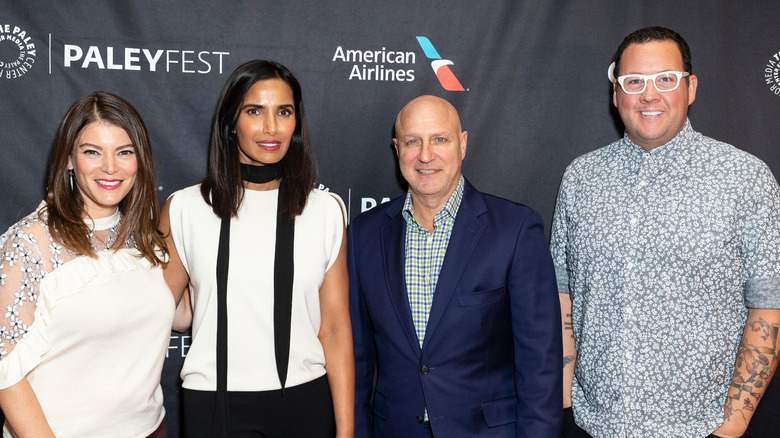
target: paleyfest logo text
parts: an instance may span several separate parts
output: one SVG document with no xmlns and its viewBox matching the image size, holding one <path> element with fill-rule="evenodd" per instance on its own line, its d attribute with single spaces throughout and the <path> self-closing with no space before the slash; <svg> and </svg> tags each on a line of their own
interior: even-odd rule
<svg viewBox="0 0 780 438">
<path fill-rule="evenodd" d="M 767 85 L 770 86 L 770 91 L 774 93 L 776 96 L 780 96 L 780 52 L 777 52 L 770 57 L 764 71 L 764 77 Z"/>
<path fill-rule="evenodd" d="M 14 79 L 20 77 L 29 71 L 34 65 L 36 58 L 36 47 L 31 38 L 26 31 L 17 26 L 8 24 L 0 24 L 0 78 L 7 79 Z"/>
</svg>

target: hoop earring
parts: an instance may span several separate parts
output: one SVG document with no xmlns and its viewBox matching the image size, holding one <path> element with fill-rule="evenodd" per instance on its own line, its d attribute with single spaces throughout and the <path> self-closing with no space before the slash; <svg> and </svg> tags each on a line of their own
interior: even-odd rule
<svg viewBox="0 0 780 438">
<path fill-rule="evenodd" d="M 71 191 L 75 190 L 74 189 L 74 173 L 73 169 L 69 169 L 68 171 L 69 175 L 69 183 Z"/>
</svg>

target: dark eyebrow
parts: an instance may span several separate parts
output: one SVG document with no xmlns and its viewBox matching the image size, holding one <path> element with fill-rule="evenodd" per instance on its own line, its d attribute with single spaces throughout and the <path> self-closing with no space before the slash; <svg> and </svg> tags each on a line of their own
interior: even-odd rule
<svg viewBox="0 0 780 438">
<path fill-rule="evenodd" d="M 629 72 L 625 74 L 626 75 L 639 75 L 650 76 L 655 74 L 668 72 L 675 71 L 681 71 L 685 72 L 682 70 L 675 70 L 674 68 L 670 68 L 668 69 L 660 70 L 654 73 L 647 74 L 636 72 Z M 624 75 L 620 75 L 623 76 L 625 76 Z"/>
<path fill-rule="evenodd" d="M 259 104 L 253 104 L 249 103 L 251 104 L 246 104 L 241 107 L 241 111 L 242 110 L 249 108 L 265 108 L 265 105 Z M 292 104 L 283 104 L 278 106 L 280 107 L 278 108 L 287 109 L 293 109 L 294 111 L 294 105 Z"/>
<path fill-rule="evenodd" d="M 90 147 L 103 150 L 102 149 L 104 148 L 102 146 L 89 143 L 83 143 L 76 146 L 80 148 L 83 147 Z M 117 149 L 121 149 L 129 147 L 135 148 L 134 144 L 132 143 L 127 143 L 129 144 L 122 145 L 118 147 L 117 148 Z"/>
</svg>

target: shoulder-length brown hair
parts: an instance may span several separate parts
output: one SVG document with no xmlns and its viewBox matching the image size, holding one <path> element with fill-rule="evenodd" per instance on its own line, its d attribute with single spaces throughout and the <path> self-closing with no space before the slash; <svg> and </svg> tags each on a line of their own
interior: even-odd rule
<svg viewBox="0 0 780 438">
<path fill-rule="evenodd" d="M 286 190 L 286 202 L 282 209 L 283 213 L 293 218 L 301 214 L 317 179 L 317 170 L 306 121 L 301 88 L 296 78 L 285 66 L 272 61 L 254 60 L 242 64 L 231 74 L 222 90 L 217 107 L 212 126 L 207 177 L 201 182 L 201 192 L 205 202 L 209 204 L 218 217 L 225 218 L 236 216 L 244 194 L 244 187 L 240 173 L 239 150 L 237 137 L 234 131 L 241 107 L 248 91 L 257 81 L 268 79 L 280 79 L 289 85 L 293 95 L 296 125 L 291 138 L 290 147 L 281 161 L 283 180 Z"/>
<path fill-rule="evenodd" d="M 47 222 L 52 236 L 59 240 L 70 250 L 81 255 L 97 257 L 89 238 L 90 229 L 84 222 L 85 213 L 83 197 L 77 188 L 71 189 L 68 168 L 68 160 L 75 152 L 77 137 L 87 125 L 97 122 L 113 125 L 124 129 L 132 141 L 138 166 L 135 182 L 131 190 L 120 202 L 118 207 L 123 216 L 122 224 L 118 232 L 117 241 L 124 242 L 132 235 L 141 254 L 155 266 L 166 263 L 167 248 L 162 237 L 157 231 L 159 219 L 157 198 L 155 192 L 153 163 L 150 140 L 144 122 L 134 107 L 121 97 L 107 92 L 97 91 L 79 99 L 69 108 L 57 131 L 47 170 L 47 188 L 46 207 L 48 215 Z"/>
</svg>

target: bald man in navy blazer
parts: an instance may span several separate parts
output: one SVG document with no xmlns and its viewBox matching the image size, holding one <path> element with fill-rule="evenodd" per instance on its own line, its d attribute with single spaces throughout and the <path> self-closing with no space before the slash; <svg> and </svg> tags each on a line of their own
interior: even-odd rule
<svg viewBox="0 0 780 438">
<path fill-rule="evenodd" d="M 554 270 L 540 216 L 526 206 L 481 193 L 461 176 L 461 164 L 466 152 L 467 137 L 454 106 L 436 96 L 421 96 L 404 107 L 396 119 L 394 143 L 402 174 L 410 186 L 407 194 L 355 217 L 349 228 L 350 308 L 352 318 L 356 372 L 356 437 L 398 438 L 509 437 L 558 438 L 560 431 L 562 407 L 562 357 L 560 312 Z"/>
</svg>

